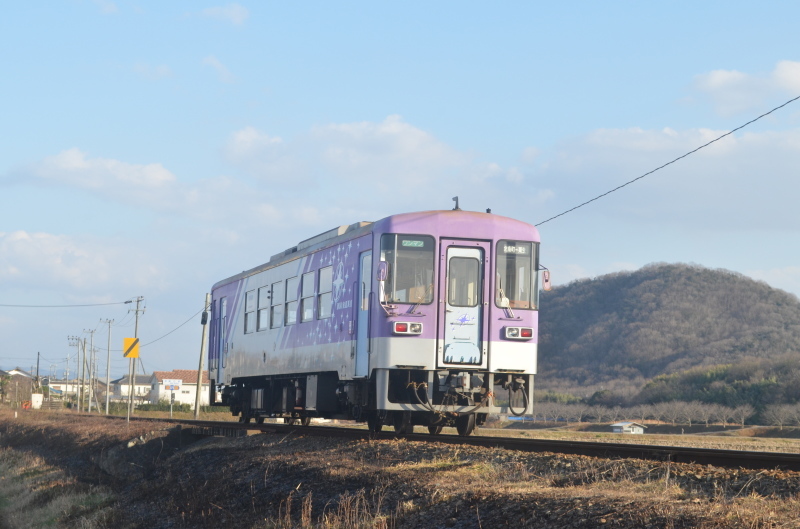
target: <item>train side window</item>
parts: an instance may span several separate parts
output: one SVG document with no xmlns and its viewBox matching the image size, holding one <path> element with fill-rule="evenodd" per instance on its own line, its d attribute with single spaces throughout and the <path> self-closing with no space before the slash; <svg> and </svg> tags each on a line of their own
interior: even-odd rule
<svg viewBox="0 0 800 529">
<path fill-rule="evenodd" d="M 332 275 L 332 265 L 319 270 L 319 278 L 318 309 L 318 319 L 330 318 L 332 314 L 332 288 L 333 284 Z"/>
<path fill-rule="evenodd" d="M 278 328 L 282 326 L 284 318 L 284 285 L 282 281 L 271 284 L 271 328 Z"/>
<path fill-rule="evenodd" d="M 312 321 L 314 317 L 315 291 L 315 272 L 309 272 L 302 275 L 301 314 L 301 321 L 304 322 Z"/>
<path fill-rule="evenodd" d="M 286 293 L 285 316 L 285 325 L 293 325 L 297 323 L 298 301 L 299 277 L 294 277 L 286 280 Z"/>
<path fill-rule="evenodd" d="M 256 324 L 256 290 L 252 290 L 247 292 L 245 298 L 245 307 L 244 330 L 245 334 L 251 333 L 255 330 Z"/>
<path fill-rule="evenodd" d="M 270 300 L 270 286 L 266 286 L 258 289 L 258 302 L 257 325 L 257 330 L 261 331 L 269 329 Z"/>
</svg>

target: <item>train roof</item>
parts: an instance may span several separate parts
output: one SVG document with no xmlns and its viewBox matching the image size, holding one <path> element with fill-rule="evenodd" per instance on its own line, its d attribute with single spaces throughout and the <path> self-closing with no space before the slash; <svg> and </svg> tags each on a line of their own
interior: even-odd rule
<svg viewBox="0 0 800 529">
<path fill-rule="evenodd" d="M 433 232 L 455 236 L 459 233 L 468 233 L 470 238 L 485 239 L 495 239 L 499 238 L 527 240 L 539 243 L 539 234 L 535 226 L 518 220 L 491 213 L 465 211 L 460 210 L 436 210 L 397 214 L 389 216 L 374 222 L 364 221 L 331 229 L 300 242 L 296 245 L 272 256 L 266 263 L 227 278 L 214 284 L 212 290 L 226 284 L 293 260 L 320 249 L 376 231 L 380 233 L 394 232 L 423 234 Z"/>
</svg>

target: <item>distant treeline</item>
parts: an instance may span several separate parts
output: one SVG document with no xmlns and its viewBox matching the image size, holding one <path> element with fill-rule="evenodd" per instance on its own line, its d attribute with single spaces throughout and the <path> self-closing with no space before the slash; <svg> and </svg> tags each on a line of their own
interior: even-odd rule
<svg viewBox="0 0 800 529">
<path fill-rule="evenodd" d="M 531 417 L 537 420 L 547 422 L 581 422 L 612 423 L 620 421 L 630 421 L 642 423 L 653 420 L 674 425 L 706 425 L 719 424 L 723 426 L 753 424 L 777 426 L 781 428 L 785 426 L 800 426 L 800 404 L 770 405 L 759 411 L 747 404 L 731 407 L 694 401 L 687 402 L 681 401 L 662 402 L 657 404 L 625 407 L 617 406 L 611 407 L 581 403 L 545 402 L 536 403 Z"/>
</svg>

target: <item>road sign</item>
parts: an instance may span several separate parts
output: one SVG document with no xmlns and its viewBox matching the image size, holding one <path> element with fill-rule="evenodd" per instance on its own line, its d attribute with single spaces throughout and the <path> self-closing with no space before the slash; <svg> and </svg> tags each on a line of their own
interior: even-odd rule
<svg viewBox="0 0 800 529">
<path fill-rule="evenodd" d="M 139 338 L 123 338 L 123 356 L 126 358 L 139 358 Z"/>
<path fill-rule="evenodd" d="M 182 383 L 182 379 L 164 379 L 163 382 L 165 389 L 169 391 L 175 391 L 180 390 Z"/>
</svg>

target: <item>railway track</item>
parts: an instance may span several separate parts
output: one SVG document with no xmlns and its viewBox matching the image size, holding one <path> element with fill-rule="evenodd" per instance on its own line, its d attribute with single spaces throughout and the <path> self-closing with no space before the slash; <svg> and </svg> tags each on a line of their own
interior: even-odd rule
<svg viewBox="0 0 800 529">
<path fill-rule="evenodd" d="M 725 468 L 774 469 L 800 471 L 800 453 L 763 452 L 631 444 L 600 442 L 529 439 L 505 437 L 437 435 L 411 433 L 401 436 L 410 442 L 431 442 L 455 445 L 465 445 L 531 452 L 549 452 L 568 455 L 580 455 L 611 459 L 634 459 L 708 465 Z M 363 429 L 315 425 L 309 426 L 270 423 L 266 424 L 248 424 L 225 421 L 204 421 L 161 419 L 135 419 L 175 423 L 190 428 L 197 435 L 231 436 L 244 435 L 249 431 L 287 435 L 293 433 L 311 436 L 332 437 L 367 440 L 372 439 L 395 439 L 399 437 L 392 431 L 373 433 Z"/>
</svg>

